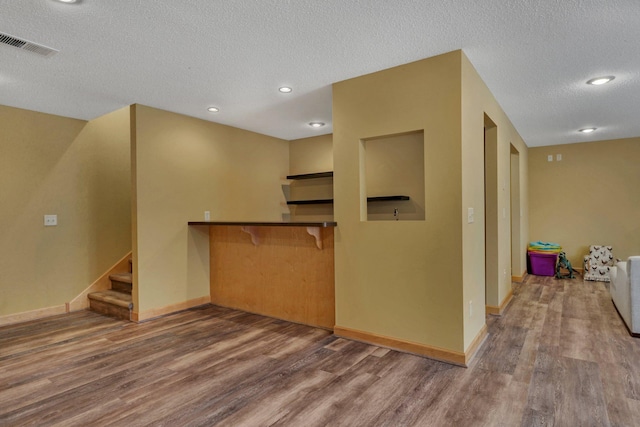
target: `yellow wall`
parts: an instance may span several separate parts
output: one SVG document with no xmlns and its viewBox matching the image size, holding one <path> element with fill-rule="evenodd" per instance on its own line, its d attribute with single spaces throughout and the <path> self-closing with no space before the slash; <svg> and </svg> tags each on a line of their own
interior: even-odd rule
<svg viewBox="0 0 640 427">
<path fill-rule="evenodd" d="M 468 350 L 485 325 L 485 304 L 498 306 L 511 294 L 511 145 L 519 152 L 518 177 L 520 211 L 525 213 L 519 220 L 521 241 L 528 241 L 526 146 L 471 64 L 461 51 L 457 51 L 335 84 L 333 93 L 334 137 L 336 245 L 336 323 L 340 327 L 460 352 Z M 424 129 L 425 221 L 367 222 L 364 184 L 362 140 Z M 496 144 L 490 164 L 493 169 L 493 211 L 495 226 L 491 236 L 495 243 L 495 255 L 491 265 L 496 280 L 485 289 L 484 140 L 485 112 L 496 125 Z M 524 270 L 526 248 L 516 248 L 516 268 Z M 474 208 L 475 222 L 467 223 L 468 208 Z M 493 295 L 491 301 L 485 300 L 485 293 Z"/>
<path fill-rule="evenodd" d="M 483 282 L 479 271 L 475 272 L 476 280 L 484 284 L 485 294 L 485 302 L 493 302 L 492 306 L 497 306 L 500 279 L 499 264 L 500 257 L 499 248 L 499 230 L 500 220 L 498 202 L 499 191 L 498 180 L 498 153 L 497 126 L 485 115 L 485 129 L 484 133 L 485 143 L 485 180 L 484 209 L 473 207 L 477 214 L 477 223 L 481 226 L 484 221 L 485 231 L 484 253 L 485 259 L 485 276 Z M 481 254 L 483 249 L 477 240 L 479 236 L 475 234 L 475 239 L 477 246 L 475 250 L 476 255 Z M 480 185 L 476 185 L 476 192 L 480 191 L 480 197 L 476 194 L 475 203 L 482 202 Z M 477 232 L 478 225 L 467 225 L 469 229 Z M 472 137 L 479 129 L 472 129 Z M 482 314 L 482 301 L 478 306 Z M 470 161 L 475 160 L 471 156 Z"/>
<path fill-rule="evenodd" d="M 556 242 L 562 245 L 574 267 L 582 268 L 582 259 L 591 244 L 613 245 L 614 256 L 621 259 L 640 254 L 640 192 L 637 187 L 640 182 L 640 137 L 634 138 L 531 148 L 529 152 L 529 181 L 531 212 L 530 231 L 531 239 Z M 547 155 L 553 155 L 553 162 L 547 162 Z M 555 159 L 559 153 L 562 157 L 561 162 Z"/>
<path fill-rule="evenodd" d="M 518 270 L 513 275 L 520 275 L 526 268 L 526 244 L 528 240 L 527 167 L 527 147 L 467 58 L 462 54 L 462 208 L 463 252 L 462 256 L 464 295 L 462 300 L 464 311 L 464 344 L 467 349 L 484 323 L 484 304 L 497 307 L 508 297 L 511 289 L 511 187 L 511 144 L 519 153 L 519 175 L 521 212 L 519 233 L 522 247 L 517 250 L 518 256 L 514 262 Z M 490 276 L 497 278 L 497 283 L 484 283 L 484 243 L 484 175 L 483 158 L 485 113 L 496 126 L 497 134 L 497 147 L 491 164 L 495 167 L 492 191 L 496 196 L 488 210 L 492 213 L 497 233 L 487 237 L 495 240 L 497 259 L 489 265 L 494 270 Z M 469 225 L 467 219 L 468 207 L 474 207 L 475 221 Z M 473 301 L 473 315 L 469 315 L 469 301 Z"/>
<path fill-rule="evenodd" d="M 0 235 L 0 316 L 58 306 L 70 301 L 129 251 L 131 247 L 129 127 L 129 109 L 125 108 L 88 122 L 8 107 L 0 106 L 0 201 L 0 221 L 3 225 L 3 231 Z M 44 214 L 58 214 L 58 227 L 43 227 Z"/>
<path fill-rule="evenodd" d="M 520 152 L 511 144 L 511 155 L 510 153 L 511 164 L 510 170 L 511 176 L 510 189 L 511 201 L 510 200 L 511 213 L 511 275 L 519 278 L 523 276 L 525 271 L 525 264 L 523 264 L 523 252 L 527 242 L 522 240 L 522 238 L 528 236 L 528 230 L 523 230 L 522 223 L 522 218 L 524 214 L 521 209 L 522 204 L 520 182 L 523 178 L 520 174 L 521 162 Z"/>
<path fill-rule="evenodd" d="M 333 139 L 332 134 L 289 141 L 289 175 L 305 174 L 310 173 L 333 171 L 333 149 L 332 145 Z M 289 200 L 333 199 L 333 178 L 320 178 L 320 179 L 292 180 L 283 186 L 283 192 L 288 201 Z M 290 216 L 283 215 L 283 220 L 302 221 L 333 221 L 333 204 L 318 204 L 316 205 L 290 205 Z"/>
<path fill-rule="evenodd" d="M 289 175 L 304 174 L 309 173 L 333 171 L 333 151 L 332 147 L 333 139 L 333 134 L 328 134 L 319 136 L 300 139 L 290 141 L 290 154 Z"/>
<path fill-rule="evenodd" d="M 209 295 L 209 233 L 206 227 L 189 227 L 186 222 L 204 220 L 204 210 L 210 210 L 212 221 L 280 221 L 287 210 L 281 184 L 289 169 L 289 142 L 222 125 L 143 106 L 136 104 L 135 108 L 135 190 L 136 194 L 134 230 L 134 279 L 137 292 L 134 296 L 134 310 L 140 319 L 151 317 L 166 307 L 177 306 Z"/>
<path fill-rule="evenodd" d="M 461 158 L 460 145 L 461 73 L 460 52 L 454 52 L 334 84 L 333 93 L 335 218 L 337 222 L 335 246 L 336 276 L 336 324 L 341 327 L 455 351 L 463 351 L 462 274 L 461 264 L 462 238 L 460 223 L 461 199 Z M 362 173 L 361 139 L 424 130 L 425 221 L 362 221 L 361 217 L 366 208 L 366 195 L 360 181 Z"/>
</svg>

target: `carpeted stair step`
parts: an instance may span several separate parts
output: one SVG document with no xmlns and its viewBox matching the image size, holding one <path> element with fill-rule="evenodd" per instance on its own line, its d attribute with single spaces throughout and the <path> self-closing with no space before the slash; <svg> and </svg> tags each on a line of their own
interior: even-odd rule
<svg viewBox="0 0 640 427">
<path fill-rule="evenodd" d="M 110 289 L 130 294 L 132 293 L 132 273 L 118 273 L 116 274 L 110 274 L 109 278 L 112 284 Z"/>
<path fill-rule="evenodd" d="M 112 289 L 88 294 L 90 309 L 102 314 L 126 320 L 131 320 L 131 314 L 133 306 L 132 297 L 130 293 L 122 292 Z"/>
</svg>

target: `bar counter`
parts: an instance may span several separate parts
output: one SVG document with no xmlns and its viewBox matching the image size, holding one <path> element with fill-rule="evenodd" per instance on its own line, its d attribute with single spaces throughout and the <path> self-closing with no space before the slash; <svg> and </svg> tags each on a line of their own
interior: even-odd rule
<svg viewBox="0 0 640 427">
<path fill-rule="evenodd" d="M 240 226 L 274 226 L 297 227 L 320 227 L 325 228 L 338 226 L 336 222 L 330 222 L 326 221 L 322 222 L 241 222 L 219 221 L 190 221 L 187 225 L 208 225 L 213 226 L 217 225 Z"/>
<path fill-rule="evenodd" d="M 218 305 L 332 330 L 335 324 L 334 255 L 334 232 L 335 222 L 243 222 L 191 221 L 188 226 L 209 226 L 210 266 L 210 291 L 212 303 Z"/>
</svg>

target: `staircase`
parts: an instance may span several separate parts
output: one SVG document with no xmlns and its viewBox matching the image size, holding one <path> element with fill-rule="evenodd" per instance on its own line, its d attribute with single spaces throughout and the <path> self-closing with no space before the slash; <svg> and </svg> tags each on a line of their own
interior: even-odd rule
<svg viewBox="0 0 640 427">
<path fill-rule="evenodd" d="M 131 261 L 129 259 L 130 272 L 124 273 L 119 273 L 108 275 L 111 282 L 111 289 L 88 294 L 90 309 L 98 313 L 125 320 L 131 320 L 131 315 L 133 307 L 132 296 L 132 284 Z"/>
</svg>

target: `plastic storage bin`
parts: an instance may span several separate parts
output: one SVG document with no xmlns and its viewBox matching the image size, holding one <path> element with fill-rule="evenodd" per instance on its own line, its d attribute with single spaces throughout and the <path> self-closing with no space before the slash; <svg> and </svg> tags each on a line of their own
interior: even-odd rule
<svg viewBox="0 0 640 427">
<path fill-rule="evenodd" d="M 561 252 L 562 248 L 559 244 L 550 242 L 537 241 L 535 242 L 530 242 L 528 246 L 528 251 L 534 252 L 553 253 L 557 253 Z"/>
<path fill-rule="evenodd" d="M 528 254 L 530 262 L 530 273 L 534 275 L 543 276 L 554 276 L 558 254 L 556 253 L 545 253 L 529 251 Z"/>
</svg>

